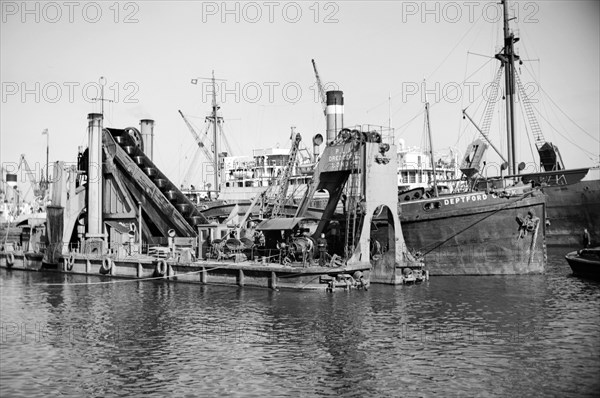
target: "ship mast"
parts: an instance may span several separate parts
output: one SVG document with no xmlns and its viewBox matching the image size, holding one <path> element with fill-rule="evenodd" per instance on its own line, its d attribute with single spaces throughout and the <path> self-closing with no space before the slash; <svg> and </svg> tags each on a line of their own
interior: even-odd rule
<svg viewBox="0 0 600 398">
<path fill-rule="evenodd" d="M 430 158 L 432 166 L 433 182 L 434 194 L 434 198 L 439 196 L 437 184 L 436 168 L 433 149 L 433 144 L 431 128 L 430 124 L 429 111 L 429 104 L 427 101 L 425 104 L 426 117 L 426 121 L 428 134 L 429 146 Z"/>
<path fill-rule="evenodd" d="M 218 140 L 217 125 L 218 121 L 217 112 L 218 108 L 216 100 L 216 87 L 214 73 L 214 69 L 212 72 L 212 108 L 213 130 L 214 159 L 214 184 L 215 196 L 218 197 L 219 193 L 219 163 Z"/>
<path fill-rule="evenodd" d="M 502 0 L 503 8 L 504 32 L 504 46 L 501 53 L 495 55 L 505 68 L 505 92 L 506 112 L 507 134 L 508 160 L 509 174 L 514 175 L 517 169 L 515 156 L 516 150 L 514 112 L 514 102 L 515 74 L 514 64 L 515 60 L 519 60 L 519 56 L 514 53 L 514 45 L 519 39 L 510 31 L 509 22 L 512 18 L 508 18 L 508 0 Z"/>
</svg>

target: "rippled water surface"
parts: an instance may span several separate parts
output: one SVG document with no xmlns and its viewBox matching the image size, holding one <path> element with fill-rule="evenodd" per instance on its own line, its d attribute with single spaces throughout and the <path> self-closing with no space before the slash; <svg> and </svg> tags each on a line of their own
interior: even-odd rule
<svg viewBox="0 0 600 398">
<path fill-rule="evenodd" d="M 0 270 L 1 307 L 0 366 L 0 397 L 95 396 L 357 396 L 583 396 L 600 395 L 600 283 L 572 277 L 562 249 L 550 249 L 547 275 L 535 276 L 473 277 L 433 277 L 429 282 L 415 286 L 372 286 L 370 291 L 300 292 L 139 281 L 99 284 L 105 278 Z M 96 284 L 75 285 L 84 281 Z"/>
</svg>

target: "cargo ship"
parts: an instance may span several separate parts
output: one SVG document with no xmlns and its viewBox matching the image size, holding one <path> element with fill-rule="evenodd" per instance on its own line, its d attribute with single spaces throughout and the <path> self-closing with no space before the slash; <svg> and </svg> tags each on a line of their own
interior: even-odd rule
<svg viewBox="0 0 600 398">
<path fill-rule="evenodd" d="M 496 180 L 491 184 L 483 184 L 480 177 L 483 166 L 483 157 L 488 147 L 486 143 L 478 139 L 471 144 L 459 168 L 464 176 L 461 186 L 467 188 L 464 192 L 440 193 L 437 182 L 435 162 L 432 163 L 433 189 L 417 188 L 399 193 L 399 203 L 398 210 L 407 247 L 418 257 L 422 257 L 431 275 L 476 275 L 541 273 L 545 271 L 546 257 L 546 198 L 541 191 L 510 176 Z M 430 145 L 430 153 L 433 154 L 431 132 L 429 125 L 429 104 L 425 104 L 425 113 Z"/>
<path fill-rule="evenodd" d="M 521 83 L 520 73 L 515 70 L 524 62 L 514 50 L 513 44 L 520 40 L 510 29 L 508 11 L 510 9 L 507 0 L 503 0 L 504 14 L 504 49 L 494 57 L 501 63 L 496 76 L 495 87 L 500 86 L 500 77 L 504 69 L 504 85 L 506 108 L 507 142 L 509 147 L 508 156 L 508 172 L 525 184 L 529 184 L 541 190 L 546 195 L 547 215 L 547 239 L 549 245 L 564 245 L 574 247 L 580 246 L 584 229 L 588 230 L 593 241 L 598 242 L 600 237 L 600 170 L 596 167 L 572 169 L 567 169 L 558 147 L 546 139 L 536 115 L 540 114 L 534 108 L 534 101 L 527 96 L 525 85 Z M 528 121 L 528 128 L 520 130 L 525 134 L 530 133 L 539 157 L 538 162 L 539 167 L 537 172 L 524 173 L 524 162 L 517 165 L 515 157 L 515 138 L 516 134 L 515 119 L 515 109 L 518 103 L 521 107 L 522 118 Z M 491 115 L 494 109 L 494 101 L 488 101 L 480 131 L 484 139 L 491 123 Z M 482 182 L 487 186 L 494 185 L 501 178 L 495 178 Z"/>
<path fill-rule="evenodd" d="M 515 71 L 515 62 L 521 62 L 513 46 L 519 40 L 509 28 L 508 1 L 502 1 L 504 12 L 504 46 L 495 58 L 501 62 L 493 87 L 501 87 L 501 76 L 504 75 L 504 85 L 508 151 L 506 159 L 495 147 L 488 136 L 494 110 L 493 101 L 486 103 L 481 127 L 476 125 L 465 110 L 462 114 L 473 123 L 481 135 L 480 139 L 471 144 L 461 166 L 470 191 L 458 196 L 441 195 L 427 199 L 422 196 L 436 196 L 433 189 L 410 191 L 401 194 L 400 215 L 408 248 L 424 253 L 432 274 L 441 273 L 454 273 L 462 269 L 464 273 L 478 273 L 477 268 L 485 273 L 497 259 L 503 258 L 511 265 L 510 251 L 506 250 L 515 240 L 515 236 L 521 236 L 523 215 L 533 210 L 534 217 L 539 217 L 546 234 L 546 244 L 580 247 L 584 229 L 588 229 L 592 243 L 600 240 L 600 174 L 598 168 L 566 169 L 558 147 L 545 139 L 540 126 L 536 119 L 532 103 L 527 97 L 519 76 Z M 522 173 L 525 163 L 517 164 L 515 157 L 515 108 L 517 95 L 523 108 L 524 115 L 528 120 L 539 157 L 539 172 Z M 504 161 L 500 169 L 508 174 L 490 178 L 482 176 L 483 154 L 488 146 L 492 147 Z M 513 210 L 504 217 L 495 210 L 503 206 Z M 491 225 L 480 230 L 474 227 L 477 223 L 485 224 L 489 221 Z M 498 98 L 494 92 L 489 98 Z"/>
</svg>

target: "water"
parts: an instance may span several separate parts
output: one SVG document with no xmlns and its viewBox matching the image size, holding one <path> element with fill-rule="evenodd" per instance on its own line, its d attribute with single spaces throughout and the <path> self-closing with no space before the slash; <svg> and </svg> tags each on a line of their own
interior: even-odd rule
<svg viewBox="0 0 600 398">
<path fill-rule="evenodd" d="M 600 395 L 600 283 L 573 277 L 563 257 L 565 249 L 550 249 L 548 274 L 537 276 L 475 277 L 435 277 L 419 286 L 373 286 L 369 291 L 335 292 L 298 292 L 138 281 L 82 286 L 69 283 L 104 281 L 100 277 L 72 276 L 1 270 L 0 396 L 4 397 L 91 396 L 357 396 L 576 396 Z"/>
</svg>

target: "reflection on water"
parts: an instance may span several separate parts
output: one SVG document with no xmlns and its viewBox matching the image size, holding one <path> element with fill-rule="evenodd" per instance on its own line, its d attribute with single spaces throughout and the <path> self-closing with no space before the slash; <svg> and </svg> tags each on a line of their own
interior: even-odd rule
<svg viewBox="0 0 600 398">
<path fill-rule="evenodd" d="M 580 396 L 600 393 L 600 283 L 573 277 L 559 249 L 550 251 L 548 273 L 540 276 L 466 277 L 435 277 L 419 286 L 373 286 L 369 291 L 335 292 L 275 292 L 259 289 L 129 281 L 124 283 L 98 284 L 104 278 L 1 270 L 0 396 L 105 396 L 109 395 L 190 396 L 340 395 L 349 396 L 476 396 L 485 392 L 494 396 Z M 86 281 L 93 284 L 85 286 L 69 284 Z"/>
</svg>

